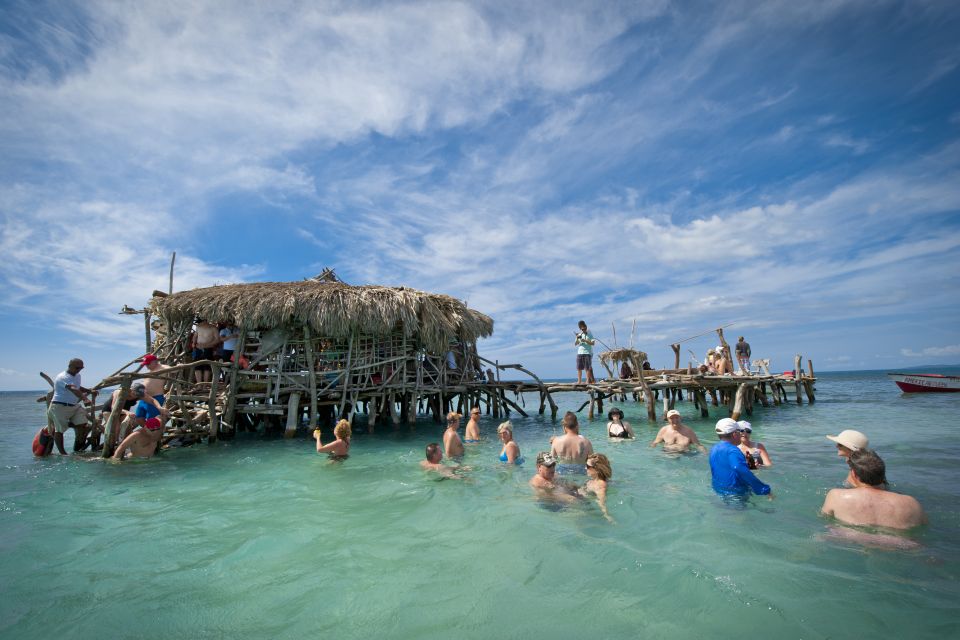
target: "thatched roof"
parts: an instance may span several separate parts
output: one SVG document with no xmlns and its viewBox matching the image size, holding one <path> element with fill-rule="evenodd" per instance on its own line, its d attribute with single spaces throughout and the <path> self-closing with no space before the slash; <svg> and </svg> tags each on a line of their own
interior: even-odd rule
<svg viewBox="0 0 960 640">
<path fill-rule="evenodd" d="M 452 339 L 471 341 L 493 334 L 493 320 L 480 312 L 470 309 L 459 300 L 445 295 L 428 293 L 404 287 L 352 286 L 339 282 L 322 282 L 312 279 L 296 282 L 277 282 L 223 285 L 180 292 L 167 296 L 155 296 L 150 303 L 153 312 L 170 323 L 180 323 L 198 317 L 214 322 L 224 322 L 253 329 L 263 329 L 281 326 L 307 324 L 316 335 L 331 336 L 348 336 L 353 331 L 368 335 L 387 335 L 401 326 L 408 336 L 418 336 L 422 343 L 434 352 L 444 352 Z"/>
<path fill-rule="evenodd" d="M 641 351 L 625 348 L 618 349 L 602 352 L 599 356 L 601 361 L 605 363 L 619 363 L 625 361 L 632 364 L 636 362 L 642 363 L 648 359 L 647 353 Z"/>
</svg>

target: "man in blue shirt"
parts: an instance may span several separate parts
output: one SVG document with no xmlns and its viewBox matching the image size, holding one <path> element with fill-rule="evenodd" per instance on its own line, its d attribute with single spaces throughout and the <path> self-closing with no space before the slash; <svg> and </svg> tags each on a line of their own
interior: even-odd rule
<svg viewBox="0 0 960 640">
<path fill-rule="evenodd" d="M 723 418 L 716 423 L 715 430 L 720 442 L 712 448 L 709 458 L 712 476 L 712 485 L 715 491 L 722 495 L 747 495 L 751 490 L 758 495 L 772 495 L 770 486 L 760 481 L 749 469 L 744 455 L 738 447 L 741 440 L 738 423 L 730 418 Z"/>
</svg>

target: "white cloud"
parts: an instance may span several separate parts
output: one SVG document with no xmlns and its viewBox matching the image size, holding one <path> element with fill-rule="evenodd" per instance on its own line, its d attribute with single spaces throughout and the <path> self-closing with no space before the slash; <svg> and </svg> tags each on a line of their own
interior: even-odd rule
<svg viewBox="0 0 960 640">
<path fill-rule="evenodd" d="M 937 347 L 928 347 L 918 351 L 903 347 L 900 351 L 903 356 L 910 357 L 921 357 L 932 356 L 936 357 L 949 356 L 960 356 L 960 344 Z"/>
</svg>

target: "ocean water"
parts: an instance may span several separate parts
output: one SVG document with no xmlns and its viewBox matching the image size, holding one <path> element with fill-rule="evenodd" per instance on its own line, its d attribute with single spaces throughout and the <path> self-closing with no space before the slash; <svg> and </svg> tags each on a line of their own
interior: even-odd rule
<svg viewBox="0 0 960 640">
<path fill-rule="evenodd" d="M 636 442 L 607 441 L 604 419 L 582 420 L 582 431 L 614 464 L 608 504 L 614 523 L 608 523 L 591 502 L 555 512 L 534 500 L 528 485 L 535 455 L 560 428 L 547 417 L 512 418 L 526 464 L 512 469 L 498 463 L 494 420 L 482 421 L 484 441 L 466 451 L 467 481 L 436 481 L 417 468 L 426 442 L 439 441 L 443 427 L 421 420 L 414 429 L 381 427 L 375 435 L 355 434 L 350 459 L 334 464 L 312 452 L 312 441 L 250 437 L 166 452 L 158 459 L 117 465 L 74 456 L 33 459 L 29 443 L 44 417 L 33 393 L 0 393 L 0 638 L 528 638 L 532 637 L 779 638 L 960 637 L 960 486 L 958 479 L 960 394 L 904 395 L 879 372 L 821 374 L 817 404 L 754 409 L 754 439 L 766 443 L 775 464 L 759 476 L 773 486 L 775 499 L 753 498 L 743 509 L 725 505 L 711 490 L 706 455 L 675 456 L 647 447 L 658 427 L 647 424 L 642 404 L 619 403 L 638 435 Z M 878 548 L 830 535 L 832 523 L 817 514 L 827 491 L 842 484 L 847 468 L 824 435 L 848 428 L 863 430 L 886 461 L 893 489 L 919 498 L 931 524 L 907 536 L 915 549 Z M 702 421 L 687 401 L 678 408 L 708 447 L 718 411 Z M 560 394 L 561 410 L 576 409 L 585 398 L 576 394 Z"/>
</svg>

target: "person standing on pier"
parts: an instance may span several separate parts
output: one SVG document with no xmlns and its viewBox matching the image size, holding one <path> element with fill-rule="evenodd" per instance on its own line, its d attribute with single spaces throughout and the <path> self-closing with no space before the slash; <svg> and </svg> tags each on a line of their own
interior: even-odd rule
<svg viewBox="0 0 960 640">
<path fill-rule="evenodd" d="M 201 318 L 197 322 L 192 341 L 193 357 L 194 361 L 215 359 L 215 348 L 221 343 L 217 326 Z M 212 371 L 209 365 L 204 365 L 194 369 L 195 381 L 198 383 L 211 381 Z"/>
<path fill-rule="evenodd" d="M 592 349 L 596 341 L 592 334 L 589 330 L 584 320 L 578 322 L 579 331 L 575 333 L 575 344 L 577 347 L 577 384 L 581 384 L 584 371 L 586 374 L 586 380 L 589 385 L 595 383 L 592 365 Z"/>
<path fill-rule="evenodd" d="M 54 426 L 54 441 L 58 451 L 62 455 L 66 455 L 64 444 L 64 434 L 68 428 L 74 428 L 75 432 L 74 451 L 80 451 L 84 448 L 88 421 L 83 404 L 89 402 L 88 395 L 93 391 L 82 386 L 80 372 L 84 367 L 83 361 L 77 357 L 69 361 L 67 369 L 56 376 L 54 380 L 53 396 L 47 412 L 47 417 Z"/>
<path fill-rule="evenodd" d="M 743 336 L 740 336 L 735 346 L 735 352 L 741 372 L 749 373 L 750 369 L 750 363 L 751 349 L 749 343 L 746 342 Z"/>
<path fill-rule="evenodd" d="M 463 443 L 458 433 L 461 419 L 461 414 L 454 412 L 447 413 L 447 428 L 443 436 L 443 442 L 446 458 L 455 459 L 462 457 L 465 451 Z"/>
<path fill-rule="evenodd" d="M 747 495 L 751 490 L 758 495 L 771 495 L 771 487 L 761 481 L 749 470 L 744 455 L 740 450 L 741 436 L 738 423 L 730 418 L 723 418 L 716 423 L 715 430 L 720 442 L 713 446 L 709 457 L 713 488 L 719 495 Z"/>
</svg>

